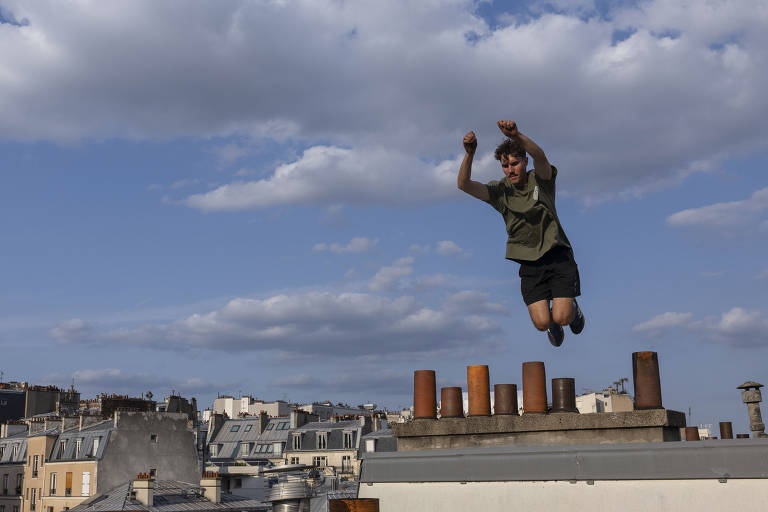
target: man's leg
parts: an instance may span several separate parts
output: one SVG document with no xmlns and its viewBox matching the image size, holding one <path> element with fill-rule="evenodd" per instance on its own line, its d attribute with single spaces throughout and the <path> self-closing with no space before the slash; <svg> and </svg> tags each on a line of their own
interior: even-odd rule
<svg viewBox="0 0 768 512">
<path fill-rule="evenodd" d="M 568 297 L 554 297 L 552 303 L 552 320 L 562 326 L 568 325 L 573 321 L 574 317 L 573 299 Z"/>
<path fill-rule="evenodd" d="M 528 310 L 533 323 L 536 328 L 541 331 L 546 331 L 549 327 L 552 321 L 550 311 L 550 305 L 549 300 L 540 300 L 529 305 L 528 306 Z"/>
</svg>

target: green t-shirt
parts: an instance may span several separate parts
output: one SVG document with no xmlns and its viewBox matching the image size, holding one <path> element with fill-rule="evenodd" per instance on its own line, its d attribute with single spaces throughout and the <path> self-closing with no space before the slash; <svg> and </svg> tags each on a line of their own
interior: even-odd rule
<svg viewBox="0 0 768 512">
<path fill-rule="evenodd" d="M 506 177 L 498 181 L 492 181 L 486 184 L 489 195 L 488 202 L 503 216 L 508 235 L 505 258 L 517 261 L 536 261 L 552 248 L 558 245 L 571 247 L 558 218 L 555 206 L 555 180 L 557 173 L 556 167 L 552 165 L 552 176 L 550 180 L 545 180 L 537 176 L 533 170 L 527 172 L 528 179 L 525 186 L 518 188 L 511 185 Z"/>
</svg>

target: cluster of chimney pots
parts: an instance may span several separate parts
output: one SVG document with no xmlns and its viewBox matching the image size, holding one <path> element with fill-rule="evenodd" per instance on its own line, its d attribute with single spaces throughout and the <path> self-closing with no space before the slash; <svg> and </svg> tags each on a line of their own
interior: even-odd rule
<svg viewBox="0 0 768 512">
<path fill-rule="evenodd" d="M 548 406 L 545 366 L 541 361 L 522 362 L 522 378 L 523 414 L 579 413 L 576 405 L 575 378 L 553 378 L 551 382 L 552 394 L 552 407 Z M 634 406 L 636 410 L 662 409 L 662 400 L 658 356 L 656 352 L 644 351 L 632 353 L 634 393 Z M 488 365 L 467 365 L 468 417 L 490 416 L 492 412 L 490 397 L 490 381 Z M 434 370 L 415 370 L 414 375 L 414 419 L 437 419 L 436 375 Z M 519 415 L 518 392 L 516 384 L 494 384 L 493 415 Z M 462 387 L 441 387 L 440 394 L 440 418 L 463 418 L 464 414 Z M 733 439 L 732 422 L 720 422 L 721 439 Z M 699 440 L 698 427 L 685 427 L 686 440 Z"/>
</svg>

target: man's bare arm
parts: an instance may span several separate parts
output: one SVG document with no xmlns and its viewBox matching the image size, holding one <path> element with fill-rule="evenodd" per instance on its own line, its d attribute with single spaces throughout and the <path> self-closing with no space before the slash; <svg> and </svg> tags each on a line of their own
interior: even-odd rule
<svg viewBox="0 0 768 512">
<path fill-rule="evenodd" d="M 552 169 L 543 150 L 531 139 L 520 132 L 517 127 L 515 121 L 498 121 L 497 125 L 500 129 L 507 137 L 517 139 L 521 144 L 524 150 L 533 158 L 536 175 L 545 180 L 552 179 Z"/>
<path fill-rule="evenodd" d="M 488 201 L 490 197 L 486 185 L 471 179 L 471 168 L 477 145 L 477 138 L 472 130 L 463 138 L 463 143 L 465 150 L 465 155 L 460 168 L 457 181 L 457 185 L 459 189 L 483 201 Z"/>
</svg>

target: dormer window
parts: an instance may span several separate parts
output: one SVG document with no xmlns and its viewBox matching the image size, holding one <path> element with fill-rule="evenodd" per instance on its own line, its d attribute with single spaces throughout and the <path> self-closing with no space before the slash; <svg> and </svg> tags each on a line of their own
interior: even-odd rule
<svg viewBox="0 0 768 512">
<path fill-rule="evenodd" d="M 240 428 L 240 425 L 233 425 L 230 431 L 233 432 L 238 432 Z"/>
<path fill-rule="evenodd" d="M 67 442 L 66 440 L 61 440 L 59 444 L 59 449 L 58 453 L 57 458 L 61 459 L 64 458 Z"/>
<path fill-rule="evenodd" d="M 293 435 L 293 440 L 292 447 L 293 445 L 293 450 L 301 450 L 301 434 L 297 433 Z"/>
<path fill-rule="evenodd" d="M 343 447 L 346 449 L 350 449 L 354 447 L 354 432 L 344 432 L 343 435 Z"/>
<path fill-rule="evenodd" d="M 324 450 L 322 449 L 327 449 L 327 443 L 328 433 L 326 432 L 318 432 L 317 435 L 317 449 Z"/>
</svg>

